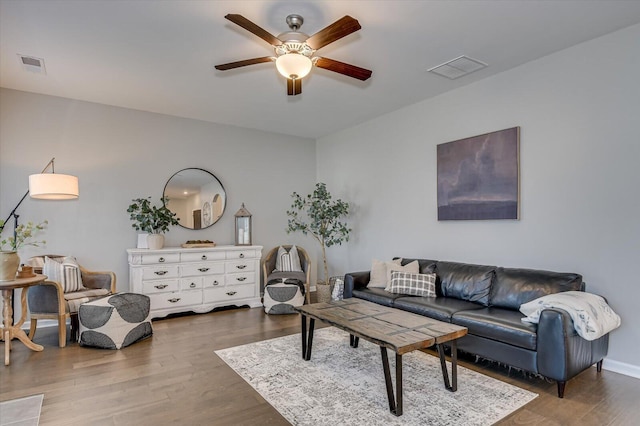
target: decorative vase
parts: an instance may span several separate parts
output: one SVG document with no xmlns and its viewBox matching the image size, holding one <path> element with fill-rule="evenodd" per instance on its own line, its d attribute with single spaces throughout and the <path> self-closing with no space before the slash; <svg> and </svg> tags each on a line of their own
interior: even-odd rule
<svg viewBox="0 0 640 426">
<path fill-rule="evenodd" d="M 332 290 L 330 284 L 325 282 L 316 282 L 316 294 L 318 303 L 325 303 L 331 301 L 331 294 Z"/>
<path fill-rule="evenodd" d="M 16 279 L 16 275 L 19 267 L 20 259 L 16 251 L 0 251 L 0 281 L 8 281 Z"/>
<path fill-rule="evenodd" d="M 149 234 L 147 237 L 148 248 L 151 249 L 155 250 L 163 248 L 164 244 L 164 235 L 162 234 Z"/>
</svg>

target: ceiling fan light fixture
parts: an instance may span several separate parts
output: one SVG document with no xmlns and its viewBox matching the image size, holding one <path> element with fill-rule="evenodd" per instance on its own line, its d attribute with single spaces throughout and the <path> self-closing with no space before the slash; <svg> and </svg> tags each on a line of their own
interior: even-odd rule
<svg viewBox="0 0 640 426">
<path fill-rule="evenodd" d="M 312 60 L 308 57 L 298 53 L 288 53 L 278 57 L 276 60 L 276 66 L 279 73 L 288 79 L 291 78 L 300 79 L 308 75 L 312 67 Z"/>
</svg>

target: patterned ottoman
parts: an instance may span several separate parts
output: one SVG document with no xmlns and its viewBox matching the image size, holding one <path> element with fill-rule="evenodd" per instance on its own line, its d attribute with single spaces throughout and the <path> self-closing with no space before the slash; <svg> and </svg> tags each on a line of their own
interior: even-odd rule
<svg viewBox="0 0 640 426">
<path fill-rule="evenodd" d="M 266 314 L 293 314 L 297 313 L 293 308 L 297 306 L 302 306 L 305 301 L 305 287 L 303 282 L 297 279 L 288 278 L 286 279 L 274 279 L 268 282 L 264 290 L 264 297 L 263 302 Z"/>
<path fill-rule="evenodd" d="M 120 349 L 152 335 L 153 331 L 150 319 L 150 299 L 146 295 L 131 293 L 120 293 L 80 305 L 78 313 L 80 330 L 79 345 L 84 346 L 89 346 L 108 349 Z"/>
</svg>

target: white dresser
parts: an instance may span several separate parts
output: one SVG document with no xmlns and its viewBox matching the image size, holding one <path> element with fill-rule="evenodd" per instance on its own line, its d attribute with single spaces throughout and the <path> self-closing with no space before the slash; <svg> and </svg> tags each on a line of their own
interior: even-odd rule
<svg viewBox="0 0 640 426">
<path fill-rule="evenodd" d="M 208 312 L 216 307 L 234 305 L 248 305 L 252 307 L 261 306 L 260 293 L 260 263 L 262 246 L 219 246 L 202 248 L 164 248 L 159 250 L 143 249 L 127 249 L 128 254 L 130 291 L 148 295 L 151 301 L 151 317 L 158 318 L 173 313 L 193 311 L 199 313 Z"/>
</svg>

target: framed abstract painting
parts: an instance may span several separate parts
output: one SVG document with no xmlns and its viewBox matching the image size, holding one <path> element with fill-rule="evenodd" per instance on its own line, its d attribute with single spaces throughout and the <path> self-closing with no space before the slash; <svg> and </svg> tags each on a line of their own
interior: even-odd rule
<svg viewBox="0 0 640 426">
<path fill-rule="evenodd" d="M 438 220 L 474 220 L 519 219 L 519 150 L 520 128 L 514 127 L 503 130 L 441 144 L 437 145 L 437 180 Z"/>
</svg>

